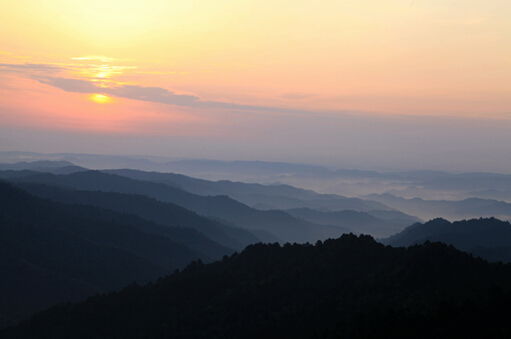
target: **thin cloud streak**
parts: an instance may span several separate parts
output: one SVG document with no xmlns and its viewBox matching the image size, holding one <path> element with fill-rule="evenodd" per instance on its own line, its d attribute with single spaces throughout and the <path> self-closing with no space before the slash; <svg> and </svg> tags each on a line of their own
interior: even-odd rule
<svg viewBox="0 0 511 339">
<path fill-rule="evenodd" d="M 21 72 L 29 70 L 34 71 L 42 71 L 51 73 L 55 73 L 60 72 L 66 70 L 65 68 L 58 66 L 51 65 L 45 64 L 34 64 L 30 63 L 20 64 L 10 64 L 0 63 L 0 67 L 3 71 L 12 72 Z"/>
<path fill-rule="evenodd" d="M 119 86 L 111 79 L 100 77 L 88 78 L 89 80 L 66 78 L 55 76 L 63 72 L 71 70 L 76 70 L 76 67 L 64 67 L 47 64 L 29 64 L 0 64 L 0 70 L 11 72 L 28 73 L 27 76 L 43 84 L 58 88 L 67 92 L 80 93 L 93 93 L 104 94 L 127 99 L 193 108 L 210 109 L 238 110 L 245 112 L 265 112 L 280 113 L 309 114 L 318 113 L 306 110 L 251 105 L 245 105 L 227 102 L 213 101 L 201 101 L 198 96 L 186 94 L 178 94 L 161 87 L 147 87 L 136 85 L 123 85 Z M 90 79 L 100 80 L 101 85 L 90 81 Z M 348 113 L 348 111 L 340 110 L 335 113 Z M 295 100 L 300 98 L 295 96 Z M 42 71 L 44 75 L 39 74 Z M 301 97 L 310 96 L 306 95 Z"/>
<path fill-rule="evenodd" d="M 41 83 L 55 87 L 63 90 L 67 92 L 82 93 L 94 93 L 103 92 L 105 89 L 98 86 L 88 81 L 76 79 L 70 79 L 54 77 L 35 77 L 35 79 Z"/>
<path fill-rule="evenodd" d="M 87 55 L 89 56 L 77 57 L 70 58 L 73 60 L 95 60 L 103 62 L 108 62 L 127 61 L 131 59 L 118 59 L 110 57 L 94 55 Z"/>
<path fill-rule="evenodd" d="M 184 95 L 176 94 L 163 88 L 157 87 L 144 87 L 136 85 L 126 85 L 110 88 L 98 86 L 86 80 L 51 77 L 41 77 L 35 79 L 44 84 L 58 88 L 67 92 L 82 93 L 97 93 L 106 94 L 118 97 L 136 100 L 153 102 L 158 103 L 181 106 L 196 107 L 194 103 L 200 99 L 192 95 Z"/>
<path fill-rule="evenodd" d="M 315 97 L 316 95 L 317 94 L 309 93 L 283 93 L 280 97 L 285 99 L 294 100 L 299 100 L 307 98 Z"/>
<path fill-rule="evenodd" d="M 29 63 L 21 64 L 14 64 L 0 63 L 0 72 L 21 73 L 33 79 L 40 80 L 38 77 L 41 72 L 48 76 L 52 76 L 56 79 L 58 75 L 80 72 L 78 73 L 89 75 L 81 78 L 92 79 L 99 79 L 104 81 L 113 77 L 121 75 L 128 70 L 136 69 L 138 66 L 128 66 L 104 64 L 84 64 L 64 63 L 42 64 Z"/>
<path fill-rule="evenodd" d="M 289 109 L 274 107 L 234 104 L 234 103 L 211 101 L 201 101 L 200 98 L 194 95 L 179 94 L 160 87 L 146 87 L 135 85 L 125 85 L 114 87 L 100 87 L 88 81 L 84 80 L 53 77 L 48 76 L 46 77 L 37 77 L 36 80 L 44 84 L 58 88 L 68 92 L 83 93 L 97 93 L 106 94 L 122 98 L 179 106 L 195 108 L 239 110 L 246 111 L 274 112 L 289 113 L 313 113 L 305 110 Z"/>
<path fill-rule="evenodd" d="M 107 89 L 106 93 L 119 97 L 131 99 L 172 105 L 194 107 L 199 98 L 193 95 L 186 95 L 176 94 L 163 88 L 157 87 L 144 87 L 136 85 L 124 85 L 119 87 Z"/>
</svg>

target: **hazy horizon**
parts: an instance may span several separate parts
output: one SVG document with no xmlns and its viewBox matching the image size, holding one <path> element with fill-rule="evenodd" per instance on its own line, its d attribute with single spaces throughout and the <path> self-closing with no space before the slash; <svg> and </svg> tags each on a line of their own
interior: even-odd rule
<svg viewBox="0 0 511 339">
<path fill-rule="evenodd" d="M 388 167 L 377 165 L 365 165 L 353 166 L 348 163 L 343 164 L 342 162 L 338 164 L 332 163 L 298 162 L 280 160 L 264 160 L 253 158 L 242 158 L 238 159 L 232 158 L 223 159 L 219 158 L 202 158 L 187 156 L 173 156 L 123 153 L 116 154 L 110 153 L 63 152 L 46 152 L 24 151 L 12 150 L 6 151 L 0 150 L 0 163 L 7 164 L 14 164 L 20 162 L 25 162 L 29 163 L 44 160 L 56 161 L 63 160 L 70 161 L 62 158 L 63 155 L 80 155 L 94 157 L 117 158 L 148 160 L 158 164 L 163 164 L 168 162 L 183 161 L 193 161 L 216 162 L 228 164 L 231 163 L 256 163 L 300 165 L 322 168 L 332 171 L 345 170 L 373 171 L 381 173 L 390 173 L 422 171 L 444 172 L 452 174 L 480 173 L 510 175 L 511 171 L 501 171 L 460 169 L 446 169 L 450 166 L 417 167 L 408 167 L 404 166 Z M 108 160 L 104 165 L 94 166 L 89 166 L 83 165 L 83 167 L 90 169 L 105 169 L 122 168 L 120 167 L 108 167 Z M 11 156 L 5 157 L 5 153 L 18 154 L 33 154 L 33 156 Z M 137 169 L 135 167 L 126 166 L 125 168 Z"/>
</svg>

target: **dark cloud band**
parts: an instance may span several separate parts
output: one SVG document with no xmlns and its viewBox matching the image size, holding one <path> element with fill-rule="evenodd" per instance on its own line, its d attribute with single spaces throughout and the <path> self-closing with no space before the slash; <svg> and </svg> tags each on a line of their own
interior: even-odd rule
<svg viewBox="0 0 511 339">
<path fill-rule="evenodd" d="M 54 75 L 67 69 L 55 65 L 39 64 L 0 64 L 0 69 L 13 72 L 32 71 L 30 77 L 42 83 L 68 92 L 81 93 L 93 93 L 104 94 L 122 98 L 172 105 L 196 108 L 211 109 L 225 109 L 230 110 L 268 112 L 291 113 L 303 113 L 308 115 L 311 111 L 271 107 L 248 105 L 242 105 L 233 103 L 212 101 L 201 101 L 199 97 L 193 95 L 179 94 L 160 87 L 146 87 L 135 85 L 124 85 L 112 87 L 102 87 L 93 82 L 86 80 L 66 78 L 59 77 Z"/>
<path fill-rule="evenodd" d="M 307 111 L 272 107 L 247 105 L 243 105 L 232 103 L 212 101 L 201 101 L 199 97 L 192 95 L 178 94 L 160 87 L 146 87 L 135 85 L 124 85 L 111 88 L 101 87 L 89 81 L 76 79 L 63 78 L 46 76 L 47 77 L 39 77 L 35 79 L 42 83 L 61 89 L 68 92 L 83 93 L 98 93 L 107 94 L 112 96 L 136 100 L 172 105 L 208 109 L 223 109 L 249 111 L 281 112 L 306 113 L 311 113 Z"/>
</svg>

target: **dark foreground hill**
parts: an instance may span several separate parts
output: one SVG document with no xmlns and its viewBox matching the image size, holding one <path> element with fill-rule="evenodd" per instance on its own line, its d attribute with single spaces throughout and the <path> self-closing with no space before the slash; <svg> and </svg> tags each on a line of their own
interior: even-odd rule
<svg viewBox="0 0 511 339">
<path fill-rule="evenodd" d="M 361 338 L 508 338 L 511 333 L 511 265 L 492 264 L 441 243 L 428 243 L 405 248 L 386 247 L 368 236 L 343 235 L 340 239 L 302 245 L 257 244 L 249 246 L 242 252 L 205 266 L 201 261 L 193 262 L 185 269 L 143 287 L 133 284 L 119 292 L 91 297 L 82 302 L 61 304 L 39 313 L 17 327 L 0 332 L 1 338 Z"/>
<path fill-rule="evenodd" d="M 15 323 L 34 312 L 58 302 L 70 300 L 76 301 L 98 292 L 106 292 L 120 289 L 134 281 L 144 284 L 170 273 L 176 269 L 182 269 L 193 260 L 201 259 L 206 261 L 210 258 L 162 235 L 152 234 L 140 231 L 157 225 L 132 215 L 118 214 L 89 206 L 61 204 L 34 197 L 23 191 L 0 181 L 0 326 Z"/>
<path fill-rule="evenodd" d="M 511 224 L 507 221 L 502 221 L 495 218 L 483 218 L 450 222 L 444 219 L 438 218 L 422 224 L 417 223 L 410 226 L 401 232 L 394 235 L 388 238 L 379 240 L 384 244 L 396 247 L 401 246 L 410 246 L 416 244 L 421 244 L 426 241 L 437 242 L 442 242 L 481 257 L 490 261 L 496 261 L 511 262 Z"/>
</svg>

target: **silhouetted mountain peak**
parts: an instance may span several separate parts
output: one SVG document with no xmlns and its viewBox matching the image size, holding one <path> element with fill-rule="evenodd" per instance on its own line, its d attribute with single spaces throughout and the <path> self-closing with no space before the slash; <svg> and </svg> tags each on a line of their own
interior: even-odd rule
<svg viewBox="0 0 511 339">
<path fill-rule="evenodd" d="M 454 337 L 467 325 L 474 338 L 491 333 L 509 333 L 511 266 L 490 264 L 444 244 L 433 242 L 399 249 L 379 244 L 371 236 L 347 234 L 337 239 L 331 239 L 310 244 L 252 244 L 240 253 L 236 253 L 215 263 L 204 264 L 199 260 L 194 261 L 181 271 L 144 286 L 131 284 L 120 292 L 102 296 L 98 295 L 76 304 L 61 304 L 38 314 L 18 327 L 0 332 L 5 337 L 60 337 L 87 338 L 91 337 L 204 338 L 227 337 L 260 338 L 377 338 L 382 336 L 382 327 L 389 337 L 410 338 L 419 334 L 426 338 L 443 336 Z"/>
</svg>

